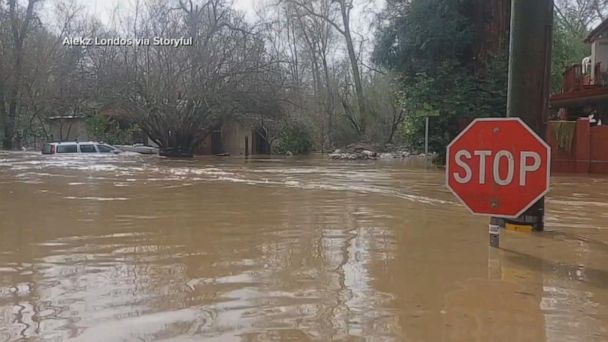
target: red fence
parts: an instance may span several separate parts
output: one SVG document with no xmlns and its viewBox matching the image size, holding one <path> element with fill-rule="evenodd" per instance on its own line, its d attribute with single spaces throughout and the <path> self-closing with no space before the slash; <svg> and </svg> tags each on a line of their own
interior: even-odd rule
<svg viewBox="0 0 608 342">
<path fill-rule="evenodd" d="M 575 132 L 572 143 L 569 149 L 560 147 L 557 141 L 555 133 L 551 124 L 547 129 L 547 141 L 552 149 L 552 173 L 604 173 L 608 174 L 608 126 L 601 126 L 591 127 L 588 118 L 580 118 L 575 124 Z"/>
</svg>

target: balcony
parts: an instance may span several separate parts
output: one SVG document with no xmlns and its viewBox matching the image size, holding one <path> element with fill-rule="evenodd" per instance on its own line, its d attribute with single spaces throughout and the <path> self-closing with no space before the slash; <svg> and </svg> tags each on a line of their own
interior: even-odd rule
<svg viewBox="0 0 608 342">
<path fill-rule="evenodd" d="M 565 70 L 562 86 L 562 92 L 551 97 L 551 103 L 552 107 L 557 108 L 583 105 L 591 103 L 603 102 L 608 102 L 608 74 L 600 72 L 600 63 L 597 63 L 592 69 L 593 75 L 583 73 L 583 68 L 581 64 L 574 64 Z"/>
<path fill-rule="evenodd" d="M 576 91 L 580 91 L 586 89 L 590 89 L 605 86 L 602 75 L 600 71 L 600 63 L 597 63 L 593 70 L 595 74 L 593 79 L 590 74 L 584 74 L 582 68 L 582 64 L 577 64 L 573 65 L 566 69 L 563 80 L 562 89 L 562 93 L 566 93 Z"/>
</svg>

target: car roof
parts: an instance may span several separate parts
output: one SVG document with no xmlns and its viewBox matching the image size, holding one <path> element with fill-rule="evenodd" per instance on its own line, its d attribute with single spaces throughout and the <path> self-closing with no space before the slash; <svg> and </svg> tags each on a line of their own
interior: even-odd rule
<svg viewBox="0 0 608 342">
<path fill-rule="evenodd" d="M 105 145 L 105 143 L 96 142 L 92 141 L 84 141 L 80 142 L 53 142 L 49 144 L 58 144 L 56 145 L 65 144 L 96 144 Z"/>
</svg>

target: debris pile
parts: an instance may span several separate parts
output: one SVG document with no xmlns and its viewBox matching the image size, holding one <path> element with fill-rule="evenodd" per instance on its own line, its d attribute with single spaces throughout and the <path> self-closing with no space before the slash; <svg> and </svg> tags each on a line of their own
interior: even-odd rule
<svg viewBox="0 0 608 342">
<path fill-rule="evenodd" d="M 386 145 L 382 152 L 377 152 L 381 150 L 377 145 L 361 144 L 352 144 L 343 149 L 336 149 L 333 153 L 329 154 L 329 158 L 335 160 L 378 160 L 405 159 L 413 156 L 408 147 L 399 147 L 391 145 Z"/>
</svg>

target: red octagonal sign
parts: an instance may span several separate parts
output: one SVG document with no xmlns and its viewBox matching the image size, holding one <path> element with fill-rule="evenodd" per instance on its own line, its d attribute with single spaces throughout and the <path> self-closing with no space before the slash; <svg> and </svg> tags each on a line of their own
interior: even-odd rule
<svg viewBox="0 0 608 342">
<path fill-rule="evenodd" d="M 517 218 L 546 194 L 549 188 L 550 166 L 550 147 L 523 122 L 518 118 L 494 118 L 490 119 L 478 119 L 471 123 L 447 148 L 447 187 L 475 214 L 507 218 Z"/>
</svg>

